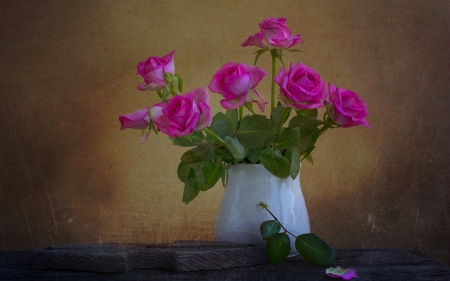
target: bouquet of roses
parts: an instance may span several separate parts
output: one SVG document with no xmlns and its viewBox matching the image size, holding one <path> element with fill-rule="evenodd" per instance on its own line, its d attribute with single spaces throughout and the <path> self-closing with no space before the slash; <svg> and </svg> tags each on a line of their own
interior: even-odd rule
<svg viewBox="0 0 450 281">
<path fill-rule="evenodd" d="M 174 60 L 174 51 L 162 57 L 153 56 L 137 65 L 137 74 L 141 75 L 145 83 L 137 85 L 140 91 L 155 91 L 162 100 L 158 103 L 119 117 L 122 129 L 130 128 L 142 130 L 141 142 L 145 143 L 151 132 L 167 134 L 175 145 L 192 147 L 181 156 L 181 161 L 178 167 L 178 177 L 184 183 L 183 202 L 187 203 L 194 199 L 200 192 L 210 189 L 221 179 L 224 186 L 226 185 L 227 171 L 230 165 L 240 163 L 261 164 L 272 174 L 281 178 L 291 177 L 295 179 L 299 173 L 301 161 L 305 159 L 312 163 L 311 153 L 318 138 L 329 128 L 346 128 L 360 125 L 369 127 L 369 123 L 365 120 L 367 113 L 365 102 L 355 92 L 339 88 L 322 80 L 321 76 L 313 69 L 301 63 L 289 64 L 288 68 L 284 66 L 283 57 L 283 51 L 298 52 L 292 47 L 303 42 L 300 34 L 292 35 L 291 31 L 285 24 L 286 18 L 269 18 L 260 23 L 260 32 L 249 37 L 241 46 L 255 46 L 261 49 L 256 52 L 255 65 L 262 54 L 269 52 L 272 58 L 271 79 L 270 112 L 269 117 L 255 113 L 253 104 L 257 105 L 258 109 L 263 113 L 268 103 L 256 88 L 267 73 L 261 68 L 241 63 L 229 62 L 223 65 L 212 77 L 207 88 L 203 86 L 183 94 L 183 79 L 175 73 Z M 274 220 L 263 222 L 260 229 L 263 239 L 267 241 L 267 255 L 271 263 L 278 263 L 286 258 L 290 250 L 288 233 L 293 236 L 270 211 L 267 205 L 261 202 L 260 206 L 265 209 L 273 216 Z M 313 265 L 330 265 L 334 263 L 334 250 L 324 240 L 312 233 L 296 236 L 296 249 Z M 356 277 L 355 271 L 351 269 L 345 270 L 339 267 L 327 269 L 327 274 L 335 278 L 342 278 L 349 280 Z M 209 103 L 210 99 L 208 90 L 222 96 L 221 105 L 226 111 L 212 115 Z M 318 119 L 318 108 L 325 108 L 322 118 Z M 278 62 L 283 63 L 283 68 L 278 71 Z M 285 232 L 279 233 L 282 227 Z"/>
<path fill-rule="evenodd" d="M 256 88 L 261 80 L 266 76 L 266 71 L 258 67 L 242 63 L 230 62 L 223 65 L 212 77 L 207 88 L 203 86 L 183 94 L 183 79 L 175 72 L 174 51 L 162 57 L 153 56 L 137 65 L 137 72 L 144 80 L 145 84 L 139 84 L 138 89 L 142 91 L 156 91 L 162 102 L 120 117 L 121 129 L 129 128 L 142 130 L 142 144 L 146 141 L 151 131 L 167 134 L 175 145 L 192 147 L 181 156 L 181 161 L 178 167 L 178 177 L 184 184 L 183 202 L 188 203 L 202 191 L 210 189 L 221 179 L 225 186 L 228 166 L 239 163 L 260 163 L 273 175 L 283 178 L 290 176 L 295 179 L 299 172 L 301 161 L 305 159 L 313 163 L 311 155 L 317 140 L 327 129 L 340 127 L 345 128 L 360 125 L 369 127 L 369 123 L 365 120 L 367 113 L 365 102 L 355 92 L 337 87 L 322 80 L 321 76 L 313 69 L 301 63 L 294 64 L 284 67 L 283 57 L 283 51 L 300 51 L 291 47 L 303 42 L 300 35 L 292 35 L 290 30 L 285 24 L 286 18 L 268 18 L 259 24 L 261 29 L 242 43 L 242 47 L 255 46 L 261 48 L 256 53 L 255 66 L 262 53 L 269 52 L 272 58 L 270 113 L 268 117 L 255 113 L 253 103 L 263 113 L 268 103 Z M 209 103 L 210 99 L 208 90 L 222 96 L 221 105 L 226 111 L 216 113 L 213 117 Z M 318 119 L 318 108 L 325 108 L 322 119 Z M 283 68 L 278 71 L 278 62 L 283 63 Z"/>
</svg>

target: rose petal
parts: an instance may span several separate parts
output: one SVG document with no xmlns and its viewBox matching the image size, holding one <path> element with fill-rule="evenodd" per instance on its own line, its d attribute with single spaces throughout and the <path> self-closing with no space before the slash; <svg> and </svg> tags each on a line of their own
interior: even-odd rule
<svg viewBox="0 0 450 281">
<path fill-rule="evenodd" d="M 121 124 L 121 130 L 128 128 L 135 129 L 143 129 L 148 128 L 150 119 L 149 114 L 149 107 L 147 106 L 143 109 L 137 110 L 133 112 L 123 116 L 119 116 L 119 120 Z"/>
<path fill-rule="evenodd" d="M 251 102 L 249 103 L 256 102 L 261 112 L 264 112 L 265 106 L 268 103 L 264 98 L 256 89 L 253 89 L 249 91 L 246 99 L 245 102 Z"/>
<path fill-rule="evenodd" d="M 257 67 L 250 66 L 243 64 L 242 65 L 246 71 L 246 72 L 250 74 L 250 78 L 249 89 L 252 89 L 256 87 L 259 83 L 266 75 L 267 73 L 263 70 Z"/>
<path fill-rule="evenodd" d="M 241 106 L 245 103 L 245 99 L 246 97 L 245 95 L 237 99 L 232 100 L 228 100 L 224 99 L 220 101 L 220 103 L 225 109 L 229 109 L 228 110 L 237 108 Z"/>
<path fill-rule="evenodd" d="M 326 269 L 326 274 L 331 277 L 334 278 L 341 278 L 344 280 L 350 280 L 357 277 L 356 271 L 355 270 L 350 268 L 346 269 L 342 268 L 339 266 L 335 268 L 331 267 Z"/>
<path fill-rule="evenodd" d="M 151 130 L 147 129 L 147 131 L 146 133 L 144 128 L 143 133 L 141 137 L 141 141 L 140 139 L 141 144 L 144 144 L 149 137 L 150 135 Z"/>
</svg>

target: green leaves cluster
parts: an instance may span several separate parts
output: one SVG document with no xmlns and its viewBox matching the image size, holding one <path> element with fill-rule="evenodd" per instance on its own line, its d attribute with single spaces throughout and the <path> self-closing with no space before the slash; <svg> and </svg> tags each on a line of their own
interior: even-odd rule
<svg viewBox="0 0 450 281">
<path fill-rule="evenodd" d="M 317 110 L 294 110 L 290 108 L 286 108 L 279 104 L 272 112 L 270 119 L 262 115 L 247 115 L 240 120 L 238 109 L 228 110 L 224 113 L 217 113 L 214 117 L 211 126 L 201 131 L 196 131 L 192 134 L 172 139 L 173 143 L 180 146 L 193 147 L 182 155 L 178 170 L 178 177 L 184 184 L 183 202 L 188 203 L 198 195 L 200 191 L 205 191 L 212 187 L 221 179 L 224 186 L 226 182 L 227 170 L 230 165 L 241 163 L 261 164 L 270 172 L 277 177 L 284 178 L 291 176 L 294 180 L 299 172 L 301 160 L 306 159 L 312 161 L 310 155 L 319 134 L 319 127 L 325 123 L 317 119 Z M 284 128 L 282 124 L 286 123 L 292 110 L 296 112 L 296 116 L 291 119 L 288 127 Z"/>
<path fill-rule="evenodd" d="M 316 266 L 329 266 L 335 263 L 335 255 L 334 250 L 325 240 L 313 233 L 303 234 L 296 236 L 286 230 L 274 215 L 269 210 L 267 205 L 261 202 L 260 205 L 270 213 L 275 219 L 263 222 L 260 227 L 260 232 L 263 238 L 266 242 L 266 251 L 268 259 L 271 264 L 277 264 L 285 260 L 288 256 L 291 249 L 291 243 L 288 234 L 296 237 L 295 242 L 295 248 L 305 259 L 309 263 Z"/>
</svg>

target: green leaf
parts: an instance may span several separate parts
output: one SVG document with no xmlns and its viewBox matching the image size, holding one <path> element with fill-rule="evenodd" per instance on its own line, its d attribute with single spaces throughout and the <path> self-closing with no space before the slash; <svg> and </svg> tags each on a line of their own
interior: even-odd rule
<svg viewBox="0 0 450 281">
<path fill-rule="evenodd" d="M 191 164 L 191 167 L 195 169 L 199 169 L 204 166 L 207 166 L 212 164 L 214 160 L 216 155 L 216 151 L 210 147 L 209 146 L 210 150 L 204 159 L 198 162 L 194 163 Z"/>
<path fill-rule="evenodd" d="M 225 120 L 226 127 L 227 131 L 234 133 L 237 129 L 238 125 L 238 110 L 236 109 L 232 109 L 234 110 L 227 110 Z"/>
<path fill-rule="evenodd" d="M 308 135 L 308 136 L 300 138 L 299 142 L 298 142 L 297 146 L 299 149 L 299 154 L 301 155 L 307 151 L 310 146 L 312 139 L 312 135 Z"/>
<path fill-rule="evenodd" d="M 308 233 L 297 236 L 295 242 L 295 247 L 300 254 L 311 264 L 317 266 L 329 266 L 334 264 L 335 260 L 335 255 L 334 250 L 327 242 L 317 235 L 313 233 Z"/>
<path fill-rule="evenodd" d="M 313 164 L 313 159 L 310 153 L 308 153 L 304 158 L 309 162 L 312 164 Z"/>
<path fill-rule="evenodd" d="M 285 233 L 277 233 L 268 239 L 266 243 L 266 251 L 268 259 L 271 264 L 277 264 L 285 260 L 289 254 L 291 248 L 290 245 L 290 240 L 287 234 Z"/>
<path fill-rule="evenodd" d="M 295 146 L 286 150 L 286 158 L 289 160 L 290 164 L 290 174 L 293 180 L 294 179 L 295 179 L 299 173 L 300 169 L 300 157 L 299 150 L 297 146 Z"/>
<path fill-rule="evenodd" d="M 253 109 L 252 103 L 248 102 L 245 102 L 244 105 L 252 114 L 256 115 L 255 111 Z"/>
<path fill-rule="evenodd" d="M 169 85 L 171 94 L 174 95 L 175 95 L 179 94 L 174 85 L 172 83 L 170 84 Z"/>
<path fill-rule="evenodd" d="M 178 164 L 177 173 L 178 177 L 184 184 L 186 181 L 186 179 L 188 175 L 188 173 L 190 169 L 190 165 L 188 163 L 181 161 L 179 165 Z"/>
<path fill-rule="evenodd" d="M 199 146 L 194 148 L 187 151 L 182 155 L 181 160 L 190 164 L 196 163 L 201 161 L 205 159 L 210 151 L 212 151 L 210 147 L 203 146 Z"/>
<path fill-rule="evenodd" d="M 216 161 L 218 162 L 222 162 L 222 159 L 225 163 L 234 164 L 234 158 L 231 152 L 227 149 L 223 147 L 216 147 L 215 151 L 218 157 L 220 157 L 221 158 Z"/>
<path fill-rule="evenodd" d="M 290 148 L 294 146 L 299 142 L 300 136 L 300 132 L 299 128 L 293 128 L 295 129 L 288 130 L 283 133 L 276 141 L 276 145 L 280 150 L 284 150 Z"/>
<path fill-rule="evenodd" d="M 274 135 L 274 128 L 272 122 L 264 116 L 260 115 L 253 115 L 244 117 L 237 132 L 237 137 L 242 145 L 251 148 L 255 148 L 264 147 L 268 139 Z"/>
<path fill-rule="evenodd" d="M 213 121 L 209 128 L 212 131 L 216 134 L 222 139 L 225 139 L 226 136 L 232 136 L 233 134 L 232 132 L 228 130 L 226 124 L 226 120 L 224 119 L 218 119 L 217 121 Z M 212 142 L 216 144 L 220 144 L 216 139 L 209 136 L 208 135 L 208 139 Z"/>
<path fill-rule="evenodd" d="M 256 55 L 254 65 L 256 65 L 259 57 L 261 55 L 267 51 L 269 50 L 267 49 L 261 49 L 263 50 L 259 50 L 255 52 Z"/>
<path fill-rule="evenodd" d="M 172 138 L 172 141 L 174 145 L 183 146 L 183 147 L 196 146 L 202 143 L 204 139 L 204 136 L 202 132 L 200 131 L 194 131 L 194 133 L 190 135 L 186 135 L 182 137 L 176 137 Z"/>
<path fill-rule="evenodd" d="M 316 130 L 318 126 L 322 125 L 324 123 L 320 120 L 300 115 L 301 116 L 296 116 L 292 118 L 289 124 L 289 128 L 293 128 L 298 127 L 300 130 L 300 137 L 304 137 L 310 134 L 315 130 Z"/>
<path fill-rule="evenodd" d="M 275 148 L 270 147 L 265 149 L 261 153 L 260 158 L 261 162 L 266 169 L 271 173 L 276 176 L 282 178 L 287 178 L 290 174 L 290 164 L 288 160 L 282 154 L 280 150 Z"/>
<path fill-rule="evenodd" d="M 205 176 L 203 172 L 202 167 L 198 167 L 200 168 L 195 169 L 196 180 L 199 187 L 207 184 L 207 182 L 205 178 Z"/>
<path fill-rule="evenodd" d="M 162 94 L 161 89 L 159 89 L 158 88 L 157 93 L 160 98 L 162 98 Z"/>
<path fill-rule="evenodd" d="M 319 131 L 320 130 L 316 129 L 309 136 L 305 137 L 308 138 L 307 141 L 309 138 L 309 143 L 305 145 L 307 145 L 306 150 L 302 151 L 304 148 L 305 143 L 302 143 L 302 138 L 298 145 L 300 153 L 303 157 L 304 158 L 313 164 L 313 161 L 311 156 L 310 155 L 313 150 L 314 150 L 315 146 L 315 144 L 319 136 Z M 300 146 L 303 145 L 303 147 Z"/>
<path fill-rule="evenodd" d="M 216 113 L 213 117 L 213 122 L 216 121 L 223 119 L 225 119 L 225 117 L 226 117 L 224 113 L 220 112 Z"/>
<path fill-rule="evenodd" d="M 177 74 L 174 75 L 174 80 L 175 80 L 177 85 L 180 92 L 182 92 L 183 84 L 183 79 Z"/>
<path fill-rule="evenodd" d="M 221 179 L 223 187 L 226 187 L 228 179 L 228 165 L 227 168 L 224 168 L 224 166 L 222 166 L 223 169 L 221 173 Z"/>
<path fill-rule="evenodd" d="M 277 125 L 278 125 L 285 109 L 287 109 L 283 105 L 279 104 L 275 107 L 271 114 L 271 116 L 270 118 L 273 123 Z M 290 108 L 287 108 L 289 110 L 289 114 L 287 114 L 285 118 L 282 122 L 284 124 L 288 118 L 292 108 L 288 107 Z"/>
<path fill-rule="evenodd" d="M 164 79 L 167 84 L 170 84 L 172 82 L 173 76 L 171 73 L 167 72 L 164 71 Z"/>
<path fill-rule="evenodd" d="M 202 170 L 206 183 L 199 186 L 201 191 L 205 191 L 213 187 L 218 181 L 220 179 L 222 174 L 223 168 L 220 164 L 216 162 L 212 165 L 202 167 Z"/>
<path fill-rule="evenodd" d="M 238 139 L 227 136 L 225 138 L 225 142 L 227 147 L 233 155 L 236 163 L 244 159 L 246 156 L 248 152 L 248 149 L 247 149 L 239 143 Z"/>
<path fill-rule="evenodd" d="M 199 194 L 200 190 L 196 180 L 196 174 L 195 170 L 191 168 L 188 173 L 185 184 L 184 188 L 183 197 L 182 201 L 187 204 L 191 201 Z"/>
<path fill-rule="evenodd" d="M 283 67 L 285 67 L 282 56 L 278 56 L 277 58 L 279 59 Z"/>
<path fill-rule="evenodd" d="M 247 159 L 253 164 L 259 163 L 260 161 L 260 159 L 261 149 L 250 149 L 247 155 Z"/>
<path fill-rule="evenodd" d="M 169 96 L 171 92 L 170 90 L 170 86 L 168 84 L 167 86 L 163 88 L 162 96 L 161 98 L 163 102 L 167 102 Z"/>
<path fill-rule="evenodd" d="M 276 234 L 280 232 L 281 228 L 280 224 L 275 220 L 270 220 L 262 223 L 260 227 L 260 232 L 264 241 L 270 238 Z"/>
</svg>

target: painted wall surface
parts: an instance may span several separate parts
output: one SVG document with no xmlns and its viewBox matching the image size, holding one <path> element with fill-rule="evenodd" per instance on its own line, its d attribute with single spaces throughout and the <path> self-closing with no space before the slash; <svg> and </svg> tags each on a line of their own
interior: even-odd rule
<svg viewBox="0 0 450 281">
<path fill-rule="evenodd" d="M 329 131 L 322 136 L 314 153 L 314 166 L 304 162 L 301 172 L 301 182 L 310 216 L 312 230 L 338 248 L 406 247 L 416 248 L 445 264 L 450 264 L 450 129 L 448 114 L 450 106 L 450 48 L 450 1 L 433 0 L 352 1 L 348 0 L 208 1 L 204 0 L 128 1 L 97 0 L 36 2 L 12 0 L 0 2 L 0 70 L 0 250 L 28 250 L 70 243 L 155 243 L 186 239 L 213 239 L 213 225 L 223 189 L 220 184 L 187 205 L 181 202 L 183 186 L 177 179 L 176 168 L 185 148 L 174 147 L 164 134 L 152 135 L 146 145 L 139 144 L 140 132 L 135 130 L 119 130 L 118 116 L 158 102 L 156 94 L 136 90 L 141 78 L 136 75 L 136 64 L 150 56 L 162 56 L 175 49 L 176 72 L 184 78 L 186 92 L 207 85 L 216 71 L 229 61 L 253 64 L 255 47 L 242 48 L 240 44 L 259 29 L 258 23 L 268 17 L 285 17 L 294 34 L 301 33 L 305 44 L 298 46 L 304 53 L 286 53 L 285 62 L 302 62 L 318 71 L 325 81 L 356 92 L 367 101 L 371 128 L 359 127 Z M 267 78 L 258 88 L 268 100 L 270 84 Z M 270 71 L 270 61 L 268 56 L 262 56 L 258 66 Z M 212 94 L 213 111 L 220 110 L 218 95 Z"/>
</svg>

